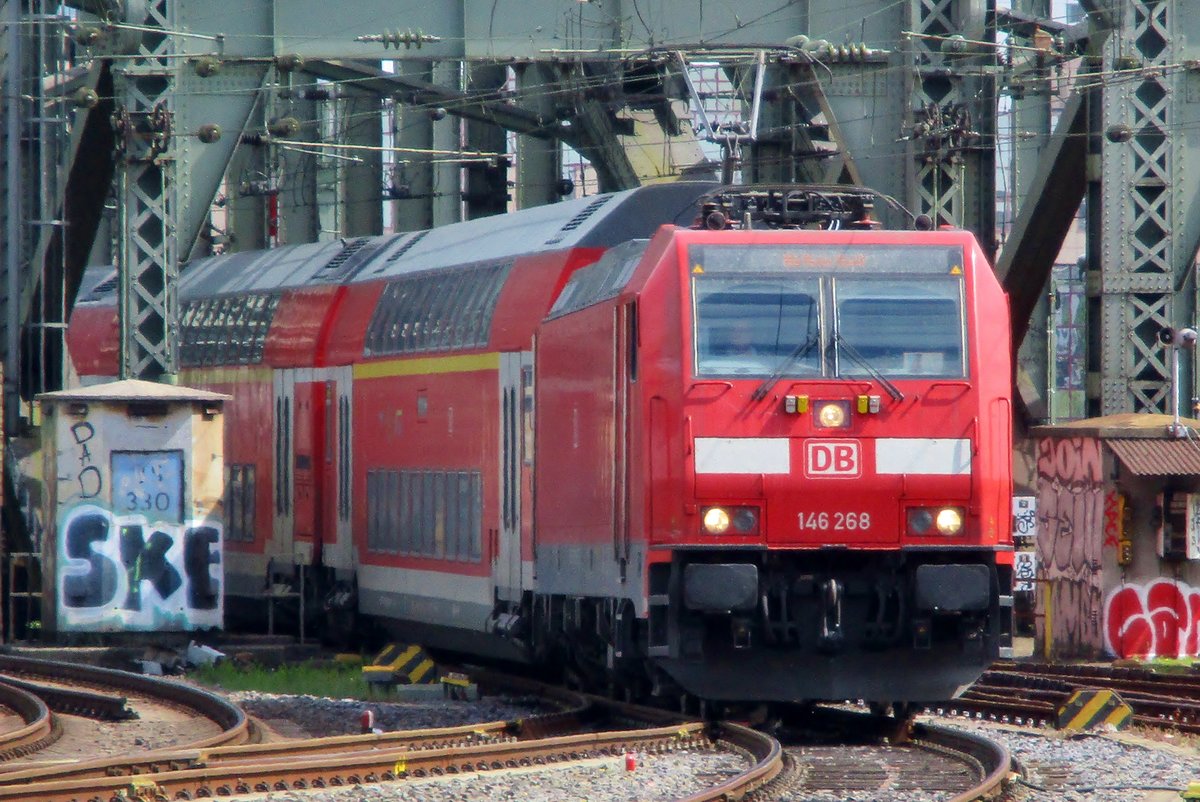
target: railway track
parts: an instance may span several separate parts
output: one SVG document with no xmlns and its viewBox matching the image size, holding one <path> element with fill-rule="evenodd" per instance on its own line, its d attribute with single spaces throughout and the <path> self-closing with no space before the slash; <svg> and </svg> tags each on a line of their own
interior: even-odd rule
<svg viewBox="0 0 1200 802">
<path fill-rule="evenodd" d="M 1076 690 L 1097 688 L 1115 690 L 1133 710 L 1133 723 L 1152 728 L 1169 728 L 1200 735 L 1200 677 L 1157 673 L 1144 669 L 1118 668 L 1107 666 L 1086 666 L 998 663 L 988 671 L 960 698 L 936 708 L 927 708 L 928 712 L 969 714 L 1012 723 L 1044 726 L 1053 724 L 1059 710 Z"/>
<path fill-rule="evenodd" d="M 731 749 L 747 756 L 748 770 L 687 799 L 691 802 L 736 798 L 772 779 L 781 768 L 781 748 L 774 738 L 736 724 L 711 726 L 659 710 L 601 700 L 530 683 L 520 683 L 524 689 L 552 697 L 563 709 L 521 720 L 430 730 L 160 752 L 133 760 L 108 760 L 27 769 L 0 775 L 0 800 L 34 798 L 51 801 L 88 802 L 130 797 L 158 800 L 191 799 L 242 793 L 325 788 L 398 780 L 460 775 L 637 753 L 663 753 L 678 749 Z M 642 723 L 640 728 L 548 735 L 548 731 L 634 721 Z"/>
<path fill-rule="evenodd" d="M 198 743 L 185 748 L 165 749 L 130 757 L 16 767 L 0 774 L 0 800 L 34 798 L 51 802 L 107 802 L 112 799 L 177 800 L 290 790 L 333 788 L 390 781 L 468 775 L 638 753 L 659 754 L 680 750 L 719 750 L 741 755 L 746 769 L 686 798 L 684 802 L 739 799 L 752 793 L 769 800 L 773 788 L 796 787 L 797 765 L 807 778 L 851 778 L 846 788 L 861 788 L 882 771 L 896 788 L 910 782 L 954 800 L 976 799 L 1002 782 L 1008 771 L 1008 754 L 981 738 L 929 726 L 918 726 L 904 745 L 877 745 L 872 756 L 860 753 L 847 765 L 844 744 L 825 755 L 802 755 L 769 735 L 732 722 L 709 724 L 663 710 L 619 703 L 505 675 L 476 671 L 475 678 L 483 687 L 545 699 L 555 709 L 521 719 L 434 729 L 268 743 Z M 200 709 L 211 693 L 120 672 L 24 660 L 13 665 L 0 656 L 0 670 L 62 681 L 67 678 L 112 690 L 115 686 L 141 693 L 169 684 L 169 699 Z M 878 718 L 858 716 L 854 726 L 878 726 Z M 33 713 L 38 700 L 31 696 L 20 704 Z M 107 695 L 109 712 L 117 710 L 111 694 Z M 0 685 L 0 703 L 9 691 Z M 73 699 L 70 704 L 83 705 L 87 699 Z M 235 725 L 222 733 L 242 731 Z"/>
<path fill-rule="evenodd" d="M 967 802 L 989 798 L 999 792 L 1011 773 L 1013 763 L 1006 748 L 980 736 L 930 724 L 914 724 L 898 731 L 896 721 L 864 713 L 820 708 L 787 718 L 781 729 L 785 768 L 776 781 L 751 798 L 756 802 L 782 798 L 804 798 L 813 794 L 829 795 L 846 794 L 861 798 L 867 794 L 889 795 L 893 793 L 918 791 L 945 802 Z"/>
<path fill-rule="evenodd" d="M 219 731 L 193 741 L 188 746 L 196 749 L 245 742 L 251 738 L 249 721 L 241 709 L 214 693 L 156 678 L 91 666 L 0 654 L 0 704 L 14 711 L 24 723 L 21 727 L 0 735 L 0 774 L 17 770 L 39 752 L 57 743 L 71 727 L 64 728 L 60 714 L 85 717 L 102 721 L 124 721 L 138 716 L 129 706 L 127 693 L 167 707 L 185 710 L 190 715 L 213 721 Z"/>
<path fill-rule="evenodd" d="M 52 716 L 49 706 L 34 693 L 10 683 L 0 682 L 0 705 L 13 711 L 22 720 L 22 726 L 0 734 L 0 761 L 10 760 L 31 754 L 49 745 L 61 737 L 61 728 Z"/>
</svg>

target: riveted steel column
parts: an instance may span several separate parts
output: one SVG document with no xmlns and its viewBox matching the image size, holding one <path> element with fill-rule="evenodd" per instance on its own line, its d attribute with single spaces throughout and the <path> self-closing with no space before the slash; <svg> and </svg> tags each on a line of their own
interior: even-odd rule
<svg viewBox="0 0 1200 802">
<path fill-rule="evenodd" d="M 122 341 L 120 367 L 122 377 L 156 379 L 176 374 L 176 286 L 178 244 L 173 217 L 176 205 L 174 137 L 175 73 L 174 1 L 158 0 L 145 5 L 145 16 L 127 21 L 144 29 L 135 57 L 117 75 L 117 94 L 120 99 L 117 113 L 122 242 L 119 255 L 121 282 L 120 314 Z"/>
<path fill-rule="evenodd" d="M 909 170 L 907 199 L 910 210 L 930 215 L 937 224 L 964 227 L 973 230 L 987 253 L 994 252 L 994 92 L 991 81 L 978 68 L 994 60 L 993 49 L 975 42 L 995 42 L 992 14 L 995 5 L 989 0 L 908 0 L 906 25 L 913 33 L 908 43 L 911 69 L 908 76 L 909 113 L 907 123 Z"/>
<path fill-rule="evenodd" d="M 378 235 L 382 232 L 383 224 L 382 206 L 383 166 L 382 155 L 378 150 L 382 144 L 382 108 L 378 94 L 359 91 L 350 88 L 342 101 L 345 114 L 345 143 L 364 146 L 363 150 L 353 152 L 354 161 L 337 160 L 341 168 L 338 172 L 344 187 L 342 201 L 345 209 L 343 230 L 346 236 L 353 237 Z"/>
<path fill-rule="evenodd" d="M 559 139 L 546 139 L 520 134 L 517 138 L 517 182 L 515 187 L 517 207 L 522 209 L 558 201 L 561 196 L 559 183 L 562 179 L 562 147 Z M 557 86 L 558 69 L 552 65 L 531 63 L 515 66 L 517 91 L 523 106 L 538 111 L 549 130 L 559 127 L 558 112 L 567 108 L 565 102 L 553 93 Z"/>
<path fill-rule="evenodd" d="M 1018 208 L 1025 202 L 1034 183 L 1042 153 L 1048 143 L 1051 130 L 1050 98 L 1054 88 L 1050 80 L 1050 70 L 1040 56 L 1028 56 L 1025 51 L 1019 79 L 1015 79 L 1010 91 L 1012 108 L 1010 136 L 1005 138 L 1011 145 L 1011 165 L 1009 193 L 1005 205 L 1008 214 L 1006 235 L 1011 230 Z M 1049 356 L 1051 316 L 1049 300 L 1050 278 L 1047 273 L 1046 280 L 1042 281 L 1037 304 L 1032 313 L 1032 324 L 1019 346 L 1017 369 L 1027 375 L 1038 396 L 1023 394 L 1023 400 L 1029 413 L 1036 418 L 1048 418 L 1053 390 L 1052 362 Z M 1019 0 L 1013 4 L 1013 9 L 1044 19 L 1051 18 L 1050 0 Z M 1017 44 L 1028 49 L 1036 44 L 1031 38 L 1012 36 Z"/>
<path fill-rule="evenodd" d="M 456 222 L 462 219 L 461 172 L 457 163 L 431 158 L 427 155 L 402 152 L 397 154 L 397 161 L 392 181 L 395 190 L 394 225 L 397 231 L 415 231 Z M 431 103 L 416 103 L 415 92 L 407 98 L 404 93 L 398 95 L 395 142 L 399 147 L 417 149 L 459 150 L 461 144 L 462 119 L 448 113 L 445 108 Z M 462 90 L 462 62 L 450 60 L 434 62 L 396 61 L 396 74 L 435 84 L 455 92 Z"/>
<path fill-rule="evenodd" d="M 17 0 L 4 0 L 0 5 L 0 71 L 2 76 L 4 116 L 0 126 L 0 183 L 5 189 L 5 197 L 0 208 L 0 268 L 3 272 L 4 312 L 4 393 L 7 405 L 15 401 L 19 369 L 19 321 L 17 317 L 20 273 L 22 258 L 21 203 L 22 193 L 16 190 L 20 185 L 21 52 L 20 43 L 21 3 Z M 8 420 L 16 421 L 16 408 L 6 405 L 4 412 Z"/>
<path fill-rule="evenodd" d="M 498 158 L 490 161 L 473 161 L 463 164 L 466 190 L 464 196 L 467 218 L 472 219 L 503 213 L 507 210 L 508 192 L 507 186 L 508 158 Z M 497 97 L 504 96 L 508 76 L 505 66 L 485 63 L 474 63 L 467 67 L 467 89 L 469 93 Z M 468 150 L 490 153 L 507 153 L 507 132 L 497 125 L 476 120 L 467 120 L 464 125 Z"/>
<path fill-rule="evenodd" d="M 1129 0 L 1113 8 L 1120 28 L 1109 44 L 1106 62 L 1114 72 L 1104 85 L 1102 134 L 1103 213 L 1092 235 L 1101 237 L 1100 368 L 1100 413 L 1167 411 L 1170 400 L 1170 355 L 1156 340 L 1161 327 L 1195 324 L 1194 260 L 1200 233 L 1200 211 L 1195 171 L 1200 168 L 1200 72 L 1190 66 L 1200 55 L 1200 23 L 1191 0 Z M 1184 398 L 1193 393 L 1193 377 L 1184 375 Z"/>
</svg>

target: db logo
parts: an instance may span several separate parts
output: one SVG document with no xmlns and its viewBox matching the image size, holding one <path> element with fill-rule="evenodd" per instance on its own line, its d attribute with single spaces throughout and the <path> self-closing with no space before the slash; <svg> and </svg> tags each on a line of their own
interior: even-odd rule
<svg viewBox="0 0 1200 802">
<path fill-rule="evenodd" d="M 861 475 L 860 451 L 858 441 L 849 440 L 807 441 L 805 447 L 805 476 L 810 477 L 836 477 L 853 478 Z"/>
</svg>

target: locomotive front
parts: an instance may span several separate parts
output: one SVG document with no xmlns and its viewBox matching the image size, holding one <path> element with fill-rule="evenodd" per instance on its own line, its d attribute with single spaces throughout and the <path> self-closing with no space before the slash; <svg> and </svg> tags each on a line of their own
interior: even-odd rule
<svg viewBox="0 0 1200 802">
<path fill-rule="evenodd" d="M 650 505 L 683 511 L 679 517 L 652 511 L 648 579 L 650 656 L 686 690 L 713 699 L 865 699 L 881 703 L 946 699 L 962 692 L 1010 643 L 1011 591 L 1010 359 L 1006 300 L 973 238 L 965 232 L 785 231 L 677 231 L 657 270 L 664 305 L 677 299 L 680 340 L 679 375 L 647 376 L 647 391 L 677 411 L 682 453 L 677 463 L 651 451 Z"/>
</svg>

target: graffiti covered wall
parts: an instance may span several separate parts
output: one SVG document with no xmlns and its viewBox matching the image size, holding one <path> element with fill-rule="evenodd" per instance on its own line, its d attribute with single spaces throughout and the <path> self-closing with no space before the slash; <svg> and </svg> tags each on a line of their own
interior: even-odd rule
<svg viewBox="0 0 1200 802">
<path fill-rule="evenodd" d="M 59 631 L 191 630 L 221 627 L 223 622 L 223 456 L 221 415 L 198 415 L 190 402 L 160 405 L 165 414 L 130 417 L 127 402 L 56 403 L 47 418 L 47 455 L 56 480 L 52 495 L 54 533 L 45 546 L 55 579 L 54 624 Z"/>
<path fill-rule="evenodd" d="M 1126 658 L 1180 657 L 1200 656 L 1200 589 L 1171 579 L 1159 579 L 1143 584 L 1127 584 L 1116 587 L 1109 595 L 1105 605 L 1105 647 L 1111 655 Z"/>
<path fill-rule="evenodd" d="M 1103 454 L 1100 440 L 1089 437 L 1046 438 L 1039 439 L 1037 464 L 1038 482 L 1037 587 L 1035 591 L 1038 641 L 1045 645 L 1049 629 L 1050 651 L 1055 657 L 1093 657 L 1100 655 L 1104 645 L 1101 630 L 1102 588 L 1101 583 L 1101 546 L 1104 528 Z"/>
</svg>

